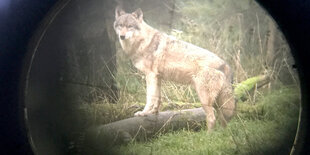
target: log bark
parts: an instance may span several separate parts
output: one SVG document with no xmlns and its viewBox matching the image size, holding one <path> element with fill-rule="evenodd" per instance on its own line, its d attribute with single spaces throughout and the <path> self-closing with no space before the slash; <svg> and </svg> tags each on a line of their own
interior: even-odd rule
<svg viewBox="0 0 310 155">
<path fill-rule="evenodd" d="M 182 129 L 191 129 L 197 130 L 205 125 L 205 114 L 202 108 L 194 108 L 196 109 L 191 109 L 176 111 L 166 111 L 151 115 L 143 117 L 134 117 L 118 121 L 103 125 L 92 127 L 86 132 L 86 136 L 85 143 L 89 148 L 87 149 L 95 150 L 99 151 L 100 150 L 106 149 L 111 146 L 118 144 L 127 143 L 135 139 L 138 140 L 146 140 L 157 135 L 170 131 Z"/>
</svg>

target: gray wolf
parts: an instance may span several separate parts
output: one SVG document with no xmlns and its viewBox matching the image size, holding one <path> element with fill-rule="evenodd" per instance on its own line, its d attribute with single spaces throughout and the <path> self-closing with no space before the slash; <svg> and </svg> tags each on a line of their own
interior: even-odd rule
<svg viewBox="0 0 310 155">
<path fill-rule="evenodd" d="M 216 109 L 221 125 L 225 127 L 227 122 L 231 119 L 235 112 L 235 101 L 231 84 L 232 80 L 232 72 L 228 64 L 223 60 L 213 53 L 207 50 L 186 42 L 174 38 L 153 28 L 144 22 L 142 9 L 138 9 L 131 13 L 127 13 L 117 6 L 115 12 L 115 17 L 114 28 L 118 37 L 122 48 L 137 69 L 144 73 L 146 78 L 147 90 L 146 104 L 143 111 L 139 111 L 134 114 L 136 116 L 144 116 L 150 114 L 157 114 L 161 103 L 161 80 L 169 80 L 184 84 L 192 85 L 195 89 L 198 95 L 206 115 L 208 131 L 210 131 L 214 128 L 216 120 L 214 108 Z"/>
</svg>

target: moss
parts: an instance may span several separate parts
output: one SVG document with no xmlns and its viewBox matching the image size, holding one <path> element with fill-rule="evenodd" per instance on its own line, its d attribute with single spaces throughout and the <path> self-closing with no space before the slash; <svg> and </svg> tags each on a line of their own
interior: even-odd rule
<svg viewBox="0 0 310 155">
<path fill-rule="evenodd" d="M 254 88 L 257 83 L 264 80 L 265 78 L 265 76 L 261 75 L 259 76 L 257 76 L 253 77 L 241 82 L 241 83 L 236 84 L 234 90 L 234 94 L 235 96 L 238 100 L 244 98 L 248 93 L 250 91 Z"/>
</svg>

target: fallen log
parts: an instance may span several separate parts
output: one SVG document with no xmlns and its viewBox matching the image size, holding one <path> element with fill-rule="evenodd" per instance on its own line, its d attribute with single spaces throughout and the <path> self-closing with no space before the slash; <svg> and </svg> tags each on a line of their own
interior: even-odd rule
<svg viewBox="0 0 310 155">
<path fill-rule="evenodd" d="M 159 134 L 164 133 L 169 131 L 178 130 L 184 128 L 192 129 L 197 130 L 205 125 L 205 114 L 202 108 L 194 108 L 196 109 L 191 109 L 175 111 L 169 111 L 159 112 L 156 116 L 155 114 L 142 117 L 134 117 L 118 121 L 103 125 L 92 127 L 86 132 L 86 136 L 85 143 L 89 147 L 88 150 L 91 148 L 91 150 L 97 150 L 97 151 L 106 149 L 111 146 L 118 144 L 127 143 L 133 140 L 146 140 Z"/>
<path fill-rule="evenodd" d="M 268 75 L 257 75 L 259 76 L 252 77 L 245 80 L 239 83 L 234 86 L 234 95 L 237 100 L 243 100 L 243 101 L 247 99 L 250 92 L 254 90 L 255 88 L 257 89 L 269 83 L 271 79 L 270 78 Z"/>
</svg>

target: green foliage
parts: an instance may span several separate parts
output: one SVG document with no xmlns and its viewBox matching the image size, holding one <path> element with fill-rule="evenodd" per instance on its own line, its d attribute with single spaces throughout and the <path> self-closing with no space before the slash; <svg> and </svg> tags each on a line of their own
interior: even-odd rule
<svg viewBox="0 0 310 155">
<path fill-rule="evenodd" d="M 184 129 L 180 131 L 171 132 L 167 134 L 158 134 L 155 139 L 150 139 L 146 142 L 133 141 L 127 145 L 115 146 L 109 150 L 113 154 L 190 154 L 282 154 L 286 154 L 290 151 L 296 131 L 300 98 L 299 88 L 296 86 L 282 86 L 269 92 L 265 92 L 253 103 L 248 101 L 238 103 L 236 116 L 232 119 L 227 128 L 223 128 L 218 124 L 214 132 L 207 133 L 204 125 L 200 131 L 196 132 L 190 129 Z M 136 110 L 143 108 L 144 103 L 115 104 L 101 103 L 85 104 L 80 107 L 80 111 L 84 114 L 80 117 L 87 120 L 88 126 L 95 125 L 104 124 L 131 117 Z M 164 102 L 162 110 L 182 109 L 199 107 L 201 103 L 194 103 L 191 105 L 181 102 L 177 102 L 173 104 Z"/>
<path fill-rule="evenodd" d="M 282 87 L 269 93 L 267 92 L 261 95 L 261 97 L 254 104 L 249 101 L 242 102 L 238 102 L 238 108 L 239 116 L 243 118 L 250 119 L 257 119 L 274 120 L 278 119 L 279 120 L 285 120 L 296 117 L 298 114 L 298 110 L 300 102 L 300 92 L 298 87 L 296 86 L 292 86 L 288 87 L 286 86 L 282 86 Z M 286 118 L 284 118 L 288 116 L 290 117 Z"/>
<path fill-rule="evenodd" d="M 198 132 L 187 130 L 178 131 L 159 136 L 158 138 L 145 143 L 134 141 L 128 145 L 115 148 L 115 149 L 119 150 L 114 153 L 125 154 L 178 154 L 276 154 L 289 153 L 295 134 L 298 116 L 299 101 L 299 90 L 295 87 L 284 87 L 281 89 L 273 92 L 260 99 L 254 106 L 246 103 L 241 103 L 236 117 L 229 123 L 227 128 L 217 127 L 216 131 L 208 134 L 204 129 Z"/>
</svg>

